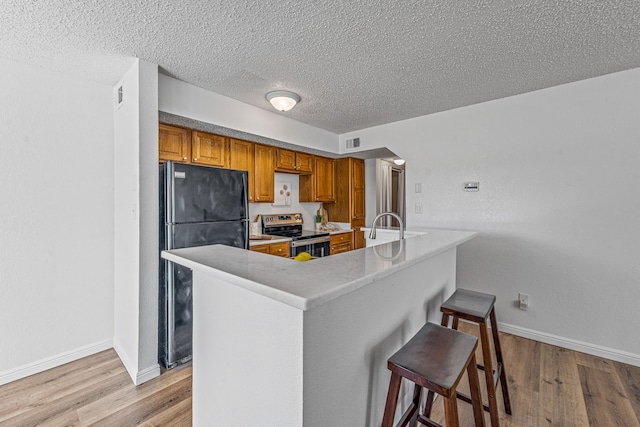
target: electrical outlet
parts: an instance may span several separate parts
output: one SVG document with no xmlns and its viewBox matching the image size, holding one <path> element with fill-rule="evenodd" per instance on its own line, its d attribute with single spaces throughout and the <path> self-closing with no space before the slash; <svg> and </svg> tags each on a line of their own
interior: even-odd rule
<svg viewBox="0 0 640 427">
<path fill-rule="evenodd" d="M 418 214 L 422 214 L 423 212 L 423 208 L 421 203 L 416 203 L 415 206 L 415 213 Z"/>
<path fill-rule="evenodd" d="M 521 293 L 519 293 L 519 308 L 522 310 L 528 310 L 529 304 L 529 295 Z"/>
</svg>

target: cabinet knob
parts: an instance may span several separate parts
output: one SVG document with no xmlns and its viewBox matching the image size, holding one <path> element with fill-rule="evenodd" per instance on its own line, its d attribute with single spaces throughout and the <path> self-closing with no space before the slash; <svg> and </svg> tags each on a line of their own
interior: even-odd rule
<svg viewBox="0 0 640 427">
<path fill-rule="evenodd" d="M 184 159 L 186 162 L 187 158 L 188 157 L 183 157 L 183 161 Z"/>
<path fill-rule="evenodd" d="M 260 200 L 260 197 L 256 197 L 256 200 Z"/>
<path fill-rule="evenodd" d="M 195 158 L 192 160 L 196 161 L 199 159 Z"/>
</svg>

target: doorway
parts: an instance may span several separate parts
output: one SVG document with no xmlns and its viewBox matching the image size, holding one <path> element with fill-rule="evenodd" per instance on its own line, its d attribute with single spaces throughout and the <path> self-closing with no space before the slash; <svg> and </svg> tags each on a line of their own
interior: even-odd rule
<svg viewBox="0 0 640 427">
<path fill-rule="evenodd" d="M 392 161 L 385 159 L 376 159 L 376 214 L 383 212 L 394 212 L 402 218 L 402 222 L 406 224 L 405 210 L 405 165 L 397 165 Z M 381 219 L 378 225 L 398 227 L 399 223 L 395 218 L 387 216 Z"/>
</svg>

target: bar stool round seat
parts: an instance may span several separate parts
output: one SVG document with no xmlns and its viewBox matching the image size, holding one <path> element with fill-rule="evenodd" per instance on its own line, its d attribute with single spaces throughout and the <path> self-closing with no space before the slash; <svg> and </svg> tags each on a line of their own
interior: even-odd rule
<svg viewBox="0 0 640 427">
<path fill-rule="evenodd" d="M 488 404 L 483 404 L 483 408 L 490 413 L 492 427 L 499 427 L 499 416 L 496 395 L 497 383 L 501 384 L 505 412 L 510 415 L 511 409 L 509 394 L 498 331 L 498 327 L 495 314 L 495 306 L 496 296 L 464 289 L 457 289 L 450 298 L 441 305 L 442 319 L 441 326 L 448 326 L 450 316 L 452 320 L 452 329 L 457 330 L 459 318 L 478 324 L 484 365 L 477 365 L 477 367 L 485 372 L 488 398 Z M 492 360 L 491 347 L 487 327 L 490 320 L 491 330 L 496 358 L 496 366 L 494 371 Z M 471 398 L 463 393 L 457 393 L 460 399 L 470 402 Z M 432 395 L 429 395 L 427 399 L 429 407 Z"/>
<path fill-rule="evenodd" d="M 398 426 L 414 425 L 418 422 L 430 426 L 440 426 L 428 418 L 428 414 L 420 414 L 419 407 L 423 387 L 442 396 L 444 400 L 446 426 L 451 427 L 459 426 L 457 405 L 456 388 L 466 370 L 468 374 L 476 426 L 484 426 L 481 396 L 475 356 L 478 341 L 476 337 L 431 323 L 427 323 L 399 350 L 388 361 L 388 367 L 391 371 L 391 376 L 382 427 L 392 427 L 402 378 L 406 378 L 415 384 L 412 402 L 399 421 Z"/>
</svg>

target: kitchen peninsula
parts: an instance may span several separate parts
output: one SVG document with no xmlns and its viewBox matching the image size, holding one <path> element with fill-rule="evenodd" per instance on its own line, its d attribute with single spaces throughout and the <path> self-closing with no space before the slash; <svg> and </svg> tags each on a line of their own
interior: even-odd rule
<svg viewBox="0 0 640 427">
<path fill-rule="evenodd" d="M 164 251 L 162 257 L 193 269 L 193 418 L 195 426 L 224 425 L 322 426 L 337 425 L 377 426 L 381 424 L 389 378 L 386 361 L 396 351 L 427 321 L 439 322 L 441 304 L 455 290 L 457 246 L 473 238 L 474 232 L 443 230 L 428 230 L 424 235 L 305 262 L 301 262 L 240 249 L 218 245 Z"/>
</svg>

